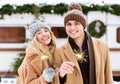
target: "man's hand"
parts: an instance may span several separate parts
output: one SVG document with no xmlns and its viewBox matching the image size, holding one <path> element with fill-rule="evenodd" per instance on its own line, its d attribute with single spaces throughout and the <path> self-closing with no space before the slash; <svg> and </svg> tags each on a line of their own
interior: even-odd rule
<svg viewBox="0 0 120 84">
<path fill-rule="evenodd" d="M 67 62 L 63 62 L 63 65 L 62 63 L 60 69 L 59 73 L 60 71 L 60 76 L 61 78 L 65 76 L 66 74 L 71 73 L 75 70 L 74 69 L 73 67 L 76 65 L 72 62 L 71 62 L 65 61 Z"/>
</svg>

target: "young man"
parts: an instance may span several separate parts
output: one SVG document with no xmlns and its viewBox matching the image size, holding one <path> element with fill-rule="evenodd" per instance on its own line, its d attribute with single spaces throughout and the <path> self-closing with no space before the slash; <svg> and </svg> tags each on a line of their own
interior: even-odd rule
<svg viewBox="0 0 120 84">
<path fill-rule="evenodd" d="M 68 36 L 68 41 L 63 46 L 56 50 L 54 57 L 54 67 L 60 67 L 60 69 L 58 73 L 56 74 L 55 79 L 55 84 L 113 84 L 112 72 L 111 67 L 109 56 L 109 49 L 107 43 L 104 42 L 97 39 L 93 38 L 85 31 L 86 23 L 85 19 L 83 15 L 82 10 L 78 4 L 71 4 L 68 9 L 69 9 L 64 18 L 64 23 L 66 32 Z"/>
</svg>

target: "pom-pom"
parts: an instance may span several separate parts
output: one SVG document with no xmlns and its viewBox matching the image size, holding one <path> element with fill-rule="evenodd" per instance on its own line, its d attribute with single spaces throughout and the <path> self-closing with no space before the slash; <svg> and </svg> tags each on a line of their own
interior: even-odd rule
<svg viewBox="0 0 120 84">
<path fill-rule="evenodd" d="M 80 4 L 78 3 L 71 3 L 68 7 L 68 11 L 75 9 L 80 10 L 78 11 L 82 11 L 82 8 Z"/>
</svg>

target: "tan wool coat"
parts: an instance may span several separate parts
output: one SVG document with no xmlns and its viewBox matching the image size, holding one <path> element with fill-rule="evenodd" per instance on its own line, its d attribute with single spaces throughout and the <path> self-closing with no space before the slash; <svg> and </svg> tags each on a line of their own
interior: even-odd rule
<svg viewBox="0 0 120 84">
<path fill-rule="evenodd" d="M 18 70 L 19 76 L 21 79 L 22 84 L 53 84 L 51 83 L 47 83 L 43 78 L 42 73 L 44 69 L 48 67 L 46 60 L 40 60 L 40 56 L 39 58 L 38 53 L 32 46 L 29 46 L 26 50 L 26 55 L 21 65 Z"/>
<path fill-rule="evenodd" d="M 95 69 L 96 73 L 95 71 L 96 77 L 96 84 L 113 84 L 112 72 L 111 67 L 110 59 L 109 50 L 107 43 L 101 41 L 94 38 L 92 38 L 94 51 L 95 61 Z M 61 64 L 66 61 L 70 61 L 74 63 L 75 63 L 75 65 L 74 70 L 72 74 L 67 74 L 66 79 L 64 84 L 84 84 L 83 81 L 83 80 L 80 68 L 79 69 L 79 65 L 75 57 L 75 55 L 72 50 L 70 46 L 69 42 L 68 42 L 60 48 L 56 50 L 54 57 L 54 65 L 52 66 L 56 67 L 60 67 Z M 55 84 L 60 84 L 59 77 L 59 71 L 54 78 L 54 80 Z"/>
</svg>

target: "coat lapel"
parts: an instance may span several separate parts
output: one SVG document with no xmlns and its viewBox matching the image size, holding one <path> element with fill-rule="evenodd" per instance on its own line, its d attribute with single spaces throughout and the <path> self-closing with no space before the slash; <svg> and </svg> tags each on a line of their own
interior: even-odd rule
<svg viewBox="0 0 120 84">
<path fill-rule="evenodd" d="M 69 42 L 68 42 L 62 47 L 64 48 L 63 51 L 65 55 L 65 56 L 67 59 L 65 60 L 68 60 L 76 64 L 75 65 L 75 66 L 78 70 L 79 72 L 80 70 L 77 60 L 76 62 L 76 58 L 74 53 L 70 46 Z"/>
<path fill-rule="evenodd" d="M 31 61 L 31 65 L 35 68 L 36 72 L 38 72 L 38 73 L 40 76 L 42 72 L 41 71 L 43 66 L 41 65 L 43 65 L 42 62 L 42 60 L 41 62 L 39 56 L 37 56 Z"/>
<path fill-rule="evenodd" d="M 99 49 L 100 47 L 99 41 L 98 43 L 94 38 L 93 40 L 93 45 L 94 49 L 95 53 L 94 51 L 95 55 L 95 63 L 96 75 L 96 79 L 100 79 L 98 78 L 99 76 L 100 64 L 100 53 L 101 55 L 100 51 L 102 50 Z M 96 80 L 96 82 L 97 82 L 97 81 Z"/>
</svg>

